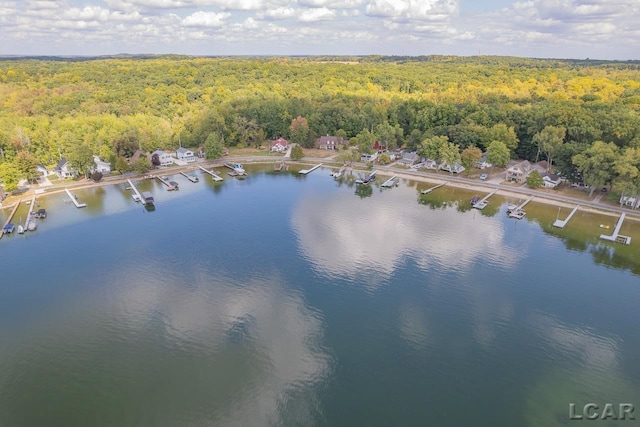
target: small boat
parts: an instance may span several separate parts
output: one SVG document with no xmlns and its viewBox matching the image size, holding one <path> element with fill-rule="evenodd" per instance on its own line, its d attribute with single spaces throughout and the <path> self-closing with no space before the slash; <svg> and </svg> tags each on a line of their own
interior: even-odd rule
<svg viewBox="0 0 640 427">
<path fill-rule="evenodd" d="M 474 196 L 470 201 L 470 205 L 474 205 L 480 201 L 480 197 L 478 196 Z"/>
<path fill-rule="evenodd" d="M 132 194 L 132 199 L 136 202 L 140 202 L 141 200 L 140 196 L 137 194 Z"/>
<path fill-rule="evenodd" d="M 37 229 L 37 225 L 36 221 L 32 218 L 27 221 L 27 227 L 28 231 L 34 231 Z"/>
<path fill-rule="evenodd" d="M 490 203 L 487 201 L 480 201 L 474 204 L 473 203 L 473 208 L 479 209 L 481 210 L 485 208 Z"/>
<path fill-rule="evenodd" d="M 36 218 L 38 218 L 43 219 L 47 217 L 47 213 L 45 209 L 42 208 L 37 211 L 31 214 Z"/>
<path fill-rule="evenodd" d="M 507 207 L 507 212 L 509 212 L 513 211 L 517 209 L 517 205 L 513 204 L 509 204 Z"/>
<path fill-rule="evenodd" d="M 195 183 L 195 182 L 199 182 L 199 180 L 198 176 L 194 174 L 190 174 L 188 177 L 189 180 Z"/>
<path fill-rule="evenodd" d="M 9 223 L 4 226 L 3 231 L 2 229 L 3 234 L 10 234 L 14 232 L 15 226 L 13 223 Z"/>
<path fill-rule="evenodd" d="M 179 184 L 175 181 L 169 181 L 168 191 L 178 190 L 179 188 Z"/>
<path fill-rule="evenodd" d="M 18 224 L 17 229 L 18 234 L 24 234 L 25 231 L 23 226 Z"/>
<path fill-rule="evenodd" d="M 609 225 L 600 224 L 600 228 L 607 229 L 611 228 L 610 227 Z"/>
<path fill-rule="evenodd" d="M 522 210 L 515 210 L 510 212 L 509 212 L 508 216 L 512 218 L 518 219 L 522 219 L 525 215 L 526 213 Z"/>
</svg>

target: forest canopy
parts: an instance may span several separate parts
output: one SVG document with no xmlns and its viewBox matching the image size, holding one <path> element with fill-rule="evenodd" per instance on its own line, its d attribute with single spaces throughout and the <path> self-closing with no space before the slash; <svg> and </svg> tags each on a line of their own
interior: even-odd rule
<svg viewBox="0 0 640 427">
<path fill-rule="evenodd" d="M 474 146 L 483 151 L 496 139 L 505 143 L 514 157 L 532 160 L 551 158 L 568 173 L 577 169 L 572 157 L 585 153 L 597 141 L 613 145 L 621 157 L 626 150 L 640 148 L 640 66 L 637 62 L 571 61 L 503 57 L 275 57 L 271 58 L 158 56 L 139 58 L 96 58 L 88 60 L 40 59 L 5 59 L 0 61 L 0 181 L 16 175 L 28 178 L 33 163 L 54 166 L 61 157 L 73 157 L 79 145 L 115 165 L 118 157 L 128 156 L 136 150 L 174 149 L 181 145 L 191 148 L 203 147 L 207 141 L 221 141 L 227 146 L 242 146 L 280 137 L 299 138 L 308 142 L 322 135 L 337 135 L 353 141 L 383 140 L 391 146 L 418 148 L 425 139 L 443 135 L 461 151 Z M 296 124 L 304 123 L 304 136 Z"/>
</svg>

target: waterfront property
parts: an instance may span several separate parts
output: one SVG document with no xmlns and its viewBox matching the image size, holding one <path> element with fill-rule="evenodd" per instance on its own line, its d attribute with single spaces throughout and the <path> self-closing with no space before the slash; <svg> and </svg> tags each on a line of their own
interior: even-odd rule
<svg viewBox="0 0 640 427">
<path fill-rule="evenodd" d="M 94 155 L 93 157 L 94 165 L 91 169 L 92 172 L 98 172 L 103 174 L 107 174 L 111 173 L 111 167 L 109 162 L 102 161 L 99 156 Z"/>
<path fill-rule="evenodd" d="M 176 151 L 176 158 L 181 161 L 187 163 L 194 163 L 196 160 L 196 156 L 195 158 L 194 152 L 184 147 L 179 147 Z"/>
<path fill-rule="evenodd" d="M 332 136 L 326 135 L 328 136 L 322 136 L 316 139 L 316 145 L 319 149 L 326 150 L 337 150 L 340 145 L 345 143 L 345 140 L 341 137 L 336 136 Z"/>
<path fill-rule="evenodd" d="M 55 169 L 54 170 L 58 177 L 62 179 L 69 178 L 77 176 L 77 170 L 69 163 L 67 159 L 63 157 L 59 160 Z"/>
<path fill-rule="evenodd" d="M 160 166 L 167 166 L 173 164 L 175 161 L 174 157 L 169 153 L 159 149 L 151 153 L 151 160 L 153 164 L 157 164 Z"/>
<path fill-rule="evenodd" d="M 525 160 L 521 162 L 514 164 L 507 168 L 506 173 L 506 181 L 510 181 L 518 183 L 522 183 L 526 182 L 526 179 L 533 170 L 531 163 Z"/>
</svg>

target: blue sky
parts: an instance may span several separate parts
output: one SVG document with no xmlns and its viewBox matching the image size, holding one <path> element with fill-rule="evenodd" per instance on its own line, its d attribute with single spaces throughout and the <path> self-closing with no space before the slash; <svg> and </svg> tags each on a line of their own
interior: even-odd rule
<svg viewBox="0 0 640 427">
<path fill-rule="evenodd" d="M 99 55 L 123 53 L 171 53 L 201 55 L 364 55 L 368 54 L 405 55 L 447 54 L 452 55 L 511 55 L 527 57 L 614 59 L 640 59 L 637 43 L 640 38 L 640 0 L 275 0 L 0 0 L 0 55 Z"/>
</svg>

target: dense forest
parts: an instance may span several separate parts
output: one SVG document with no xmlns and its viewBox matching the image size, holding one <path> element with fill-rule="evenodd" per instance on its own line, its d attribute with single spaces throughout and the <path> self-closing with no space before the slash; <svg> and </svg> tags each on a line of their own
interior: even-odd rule
<svg viewBox="0 0 640 427">
<path fill-rule="evenodd" d="M 488 150 L 500 165 L 506 148 L 507 158 L 548 159 L 565 175 L 595 186 L 610 184 L 621 192 L 636 194 L 640 188 L 640 65 L 635 62 L 570 61 L 496 57 L 341 57 L 209 58 L 160 56 L 139 58 L 43 59 L 0 59 L 0 180 L 9 191 L 20 178 L 34 178 L 36 163 L 52 166 L 64 155 L 81 170 L 86 168 L 93 153 L 110 162 L 118 169 L 124 168 L 123 159 L 136 150 L 175 149 L 180 145 L 193 148 L 205 146 L 208 157 L 218 156 L 221 146 L 259 145 L 265 140 L 285 137 L 308 147 L 318 135 L 336 135 L 349 139 L 360 151 L 368 151 L 377 139 L 392 147 L 406 146 L 449 159 L 467 158 L 472 153 Z"/>
</svg>

